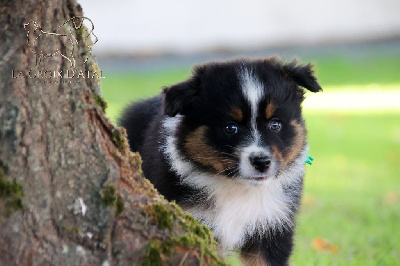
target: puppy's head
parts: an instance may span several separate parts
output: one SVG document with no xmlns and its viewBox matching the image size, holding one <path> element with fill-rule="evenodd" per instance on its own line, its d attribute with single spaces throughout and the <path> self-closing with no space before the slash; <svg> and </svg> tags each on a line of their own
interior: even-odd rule
<svg viewBox="0 0 400 266">
<path fill-rule="evenodd" d="M 274 58 L 260 60 L 241 60 L 219 63 L 212 63 L 195 67 L 192 78 L 164 89 L 164 112 L 167 117 L 179 116 L 179 121 L 174 124 L 174 142 L 166 145 L 175 145 L 174 152 L 179 154 L 175 159 L 179 158 L 183 162 L 194 166 L 196 170 L 252 184 L 260 184 L 265 180 L 278 178 L 281 171 L 289 167 L 296 159 L 300 158 L 306 148 L 306 132 L 301 112 L 301 104 L 304 98 L 304 88 L 317 93 L 321 88 L 313 75 L 311 65 L 299 65 L 295 61 L 285 64 Z"/>
</svg>

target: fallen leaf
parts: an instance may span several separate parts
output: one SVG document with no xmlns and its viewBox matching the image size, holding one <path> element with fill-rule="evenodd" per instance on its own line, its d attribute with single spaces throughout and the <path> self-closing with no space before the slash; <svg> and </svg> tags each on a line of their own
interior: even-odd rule
<svg viewBox="0 0 400 266">
<path fill-rule="evenodd" d="M 391 192 L 387 193 L 384 197 L 384 200 L 386 203 L 393 204 L 398 202 L 400 197 L 399 198 L 399 194 L 395 192 Z"/>
<path fill-rule="evenodd" d="M 318 238 L 314 238 L 312 242 L 312 246 L 315 250 L 320 251 L 325 251 L 329 252 L 333 254 L 337 254 L 339 251 L 338 247 L 335 245 L 331 243 L 320 237 L 316 237 Z"/>
<path fill-rule="evenodd" d="M 302 199 L 302 204 L 306 206 L 310 206 L 314 205 L 315 201 L 315 197 L 309 194 L 305 194 Z"/>
</svg>

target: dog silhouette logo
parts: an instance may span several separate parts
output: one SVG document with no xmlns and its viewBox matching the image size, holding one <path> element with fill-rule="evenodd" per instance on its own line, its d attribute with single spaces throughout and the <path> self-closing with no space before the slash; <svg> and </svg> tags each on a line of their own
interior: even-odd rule
<svg viewBox="0 0 400 266">
<path fill-rule="evenodd" d="M 92 46 L 99 40 L 94 33 L 94 25 L 91 19 L 84 17 L 75 16 L 67 20 L 55 28 L 50 32 L 44 31 L 38 23 L 32 20 L 23 24 L 27 38 L 27 45 L 36 58 L 35 66 L 39 66 L 42 62 L 42 60 L 50 57 L 59 56 L 68 61 L 70 67 L 75 67 L 76 64 L 75 59 L 75 52 L 79 44 L 78 40 L 75 37 L 75 33 L 82 35 L 83 42 L 88 48 L 90 52 L 85 55 L 84 62 L 85 64 L 91 55 Z M 66 43 L 65 47 L 62 52 L 60 48 L 55 48 L 53 44 L 56 38 L 61 39 L 65 39 Z M 38 51 L 35 47 L 37 46 L 38 42 L 40 42 L 43 49 Z M 85 20 L 90 25 L 87 31 L 84 25 Z M 92 45 L 88 40 L 93 36 L 94 38 Z M 46 43 L 49 43 L 48 48 L 46 48 Z"/>
</svg>

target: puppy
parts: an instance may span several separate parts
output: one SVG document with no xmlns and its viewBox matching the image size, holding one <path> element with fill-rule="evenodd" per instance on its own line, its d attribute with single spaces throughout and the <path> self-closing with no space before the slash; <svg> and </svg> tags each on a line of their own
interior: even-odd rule
<svg viewBox="0 0 400 266">
<path fill-rule="evenodd" d="M 300 203 L 307 150 L 306 131 L 301 109 L 306 89 L 315 93 L 322 89 L 314 76 L 310 65 L 300 65 L 296 62 L 282 63 L 276 57 L 258 60 L 243 59 L 225 62 L 209 63 L 195 67 L 192 76 L 187 80 L 164 89 L 161 95 L 135 103 L 126 109 L 119 122 L 126 128 L 131 149 L 140 153 L 143 159 L 143 172 L 165 198 L 176 202 L 184 209 L 210 228 L 225 251 L 240 250 L 242 261 L 249 265 L 287 265 L 293 247 L 294 219 Z"/>
</svg>

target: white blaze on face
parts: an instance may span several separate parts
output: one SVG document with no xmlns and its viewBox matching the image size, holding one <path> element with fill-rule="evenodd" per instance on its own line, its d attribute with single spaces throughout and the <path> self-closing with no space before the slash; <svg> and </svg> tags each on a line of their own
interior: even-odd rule
<svg viewBox="0 0 400 266">
<path fill-rule="evenodd" d="M 240 175 L 243 177 L 259 176 L 261 174 L 256 171 L 249 161 L 250 153 L 255 155 L 259 154 L 265 156 L 270 156 L 270 151 L 261 146 L 261 135 L 257 128 L 257 119 L 259 111 L 258 109 L 261 101 L 264 97 L 264 88 L 262 82 L 258 78 L 252 71 L 252 70 L 243 65 L 242 66 L 238 73 L 239 78 L 243 94 L 245 98 L 248 102 L 250 106 L 251 110 L 251 134 L 252 142 L 248 144 L 248 146 L 242 148 L 240 158 Z"/>
<path fill-rule="evenodd" d="M 258 107 L 260 102 L 264 96 L 264 91 L 262 83 L 259 80 L 257 76 L 253 74 L 251 70 L 244 66 L 243 65 L 239 72 L 239 79 L 241 83 L 242 90 L 245 97 L 249 103 L 251 108 L 251 122 L 252 132 L 255 145 L 259 144 L 260 135 L 257 129 L 257 125 Z"/>
</svg>

